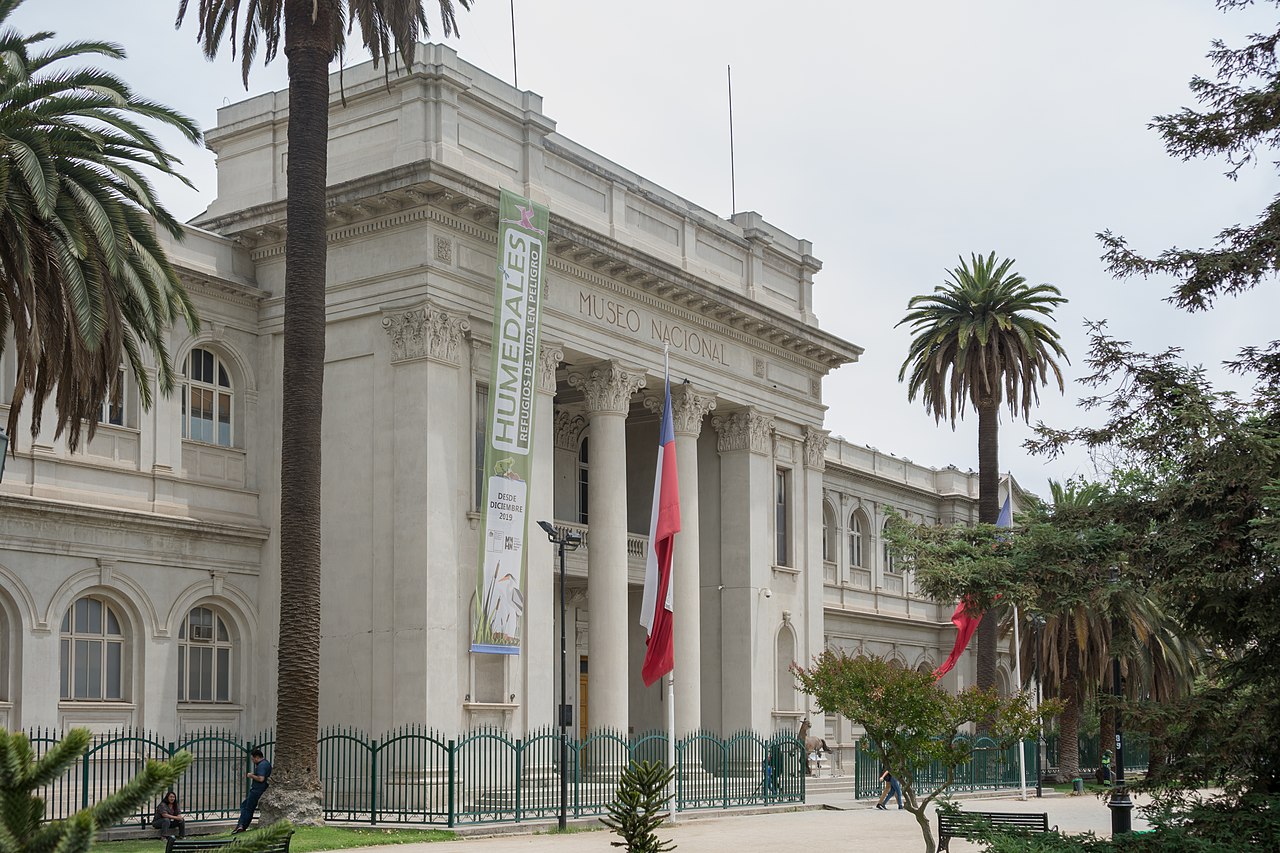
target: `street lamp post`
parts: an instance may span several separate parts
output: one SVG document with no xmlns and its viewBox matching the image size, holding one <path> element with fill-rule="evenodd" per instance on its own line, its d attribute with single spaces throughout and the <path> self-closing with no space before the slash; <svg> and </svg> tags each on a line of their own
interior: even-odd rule
<svg viewBox="0 0 1280 853">
<path fill-rule="evenodd" d="M 565 558 L 566 550 L 576 550 L 581 543 L 581 535 L 568 529 L 561 534 L 550 521 L 538 521 L 539 525 L 547 534 L 550 541 L 558 547 L 559 571 L 560 619 L 560 697 L 558 719 L 560 730 L 560 805 L 558 819 L 558 828 L 563 831 L 567 826 L 568 763 L 567 731 L 571 721 L 571 712 L 567 702 L 566 676 L 567 668 L 566 624 L 566 577 Z"/>
<path fill-rule="evenodd" d="M 1041 694 L 1041 644 L 1042 634 L 1046 621 L 1043 616 L 1035 615 L 1032 620 L 1034 631 L 1034 675 L 1036 686 L 1037 734 L 1037 745 L 1035 769 L 1036 777 L 1036 798 L 1042 798 L 1042 780 L 1043 776 L 1041 763 L 1043 748 L 1043 720 L 1040 714 Z"/>
<path fill-rule="evenodd" d="M 1131 832 L 1131 813 L 1133 805 L 1127 791 L 1124 775 L 1123 736 L 1121 704 L 1123 697 L 1119 650 L 1114 648 L 1112 671 L 1113 691 L 1115 699 L 1115 734 L 1114 767 L 1115 779 L 1113 791 L 1108 804 L 1111 811 L 1113 837 Z M 1119 633 L 1120 621 L 1113 608 L 1111 640 L 1114 647 Z M 1112 566 L 1110 578 L 1113 587 L 1118 585 L 1119 578 L 1118 567 Z"/>
</svg>

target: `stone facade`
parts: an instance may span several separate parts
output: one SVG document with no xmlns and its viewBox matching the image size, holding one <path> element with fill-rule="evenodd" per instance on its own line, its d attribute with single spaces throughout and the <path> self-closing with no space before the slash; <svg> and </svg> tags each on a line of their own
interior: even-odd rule
<svg viewBox="0 0 1280 853">
<path fill-rule="evenodd" d="M 535 94 L 517 90 L 430 44 L 409 72 L 389 79 L 368 64 L 344 71 L 345 105 L 334 88 L 330 144 L 328 328 L 324 438 L 322 719 L 374 731 L 422 721 L 446 732 L 489 723 L 519 733 L 554 722 L 559 630 L 553 547 L 529 535 L 524 653 L 517 658 L 468 652 L 479 534 L 476 435 L 487 393 L 499 186 L 546 204 L 551 211 L 530 516 L 582 532 L 585 544 L 567 562 L 574 727 L 654 728 L 664 723 L 662 692 L 639 681 L 644 645 L 638 615 L 659 416 L 644 400 L 661 387 L 664 345 L 669 346 L 685 528 L 677 539 L 676 650 L 678 729 L 793 728 L 808 711 L 786 668 L 830 645 L 893 656 L 912 668 L 940 663 L 951 644 L 950 608 L 923 599 L 885 560 L 879 531 L 887 505 L 937 524 L 973 520 L 977 476 L 927 468 L 828 436 L 821 378 L 859 358 L 860 348 L 818 329 L 811 296 L 820 264 L 809 245 L 748 212 L 724 220 L 559 135 Z M 287 92 L 276 92 L 225 107 L 206 139 L 218 155 L 218 197 L 170 251 L 204 318 L 199 336 L 175 329 L 170 342 L 177 364 L 190 364 L 181 392 L 142 413 L 133 394 L 82 452 L 73 455 L 53 436 L 20 434 L 0 486 L 0 724 L 142 726 L 174 733 L 208 725 L 254 730 L 273 721 L 279 596 L 278 485 L 282 340 Z M 829 719 L 827 735 L 846 744 L 855 733 Z M 12 382 L 12 353 L 0 365 L 0 382 Z M 973 667 L 967 661 L 949 679 L 963 684 Z"/>
</svg>

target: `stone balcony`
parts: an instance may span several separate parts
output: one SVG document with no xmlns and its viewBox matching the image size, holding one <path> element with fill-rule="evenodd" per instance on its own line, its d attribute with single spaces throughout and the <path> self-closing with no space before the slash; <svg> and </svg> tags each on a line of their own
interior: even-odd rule
<svg viewBox="0 0 1280 853">
<path fill-rule="evenodd" d="M 582 543 L 575 551 L 566 551 L 566 572 L 573 577 L 587 577 L 589 557 L 589 526 L 581 524 L 558 520 L 554 522 L 558 533 L 563 536 L 567 532 L 577 533 L 581 538 Z M 643 585 L 648 535 L 628 533 L 627 542 L 628 564 L 628 578 L 630 583 Z"/>
</svg>

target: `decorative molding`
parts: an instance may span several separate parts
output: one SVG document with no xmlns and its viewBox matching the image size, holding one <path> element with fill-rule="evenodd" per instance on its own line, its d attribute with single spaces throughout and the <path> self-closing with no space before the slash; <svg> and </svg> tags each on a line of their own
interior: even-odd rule
<svg viewBox="0 0 1280 853">
<path fill-rule="evenodd" d="M 696 437 L 700 435 L 703 419 L 708 413 L 716 408 L 717 403 L 714 395 L 701 393 L 691 384 L 686 383 L 677 386 L 672 392 L 673 426 L 676 434 Z"/>
<path fill-rule="evenodd" d="M 637 391 L 645 387 L 646 379 L 642 371 L 629 369 L 614 361 L 609 361 L 598 367 L 587 370 L 571 372 L 568 377 L 570 385 L 581 390 L 585 396 L 589 414 L 601 413 L 625 414 L 629 411 L 631 396 Z"/>
<path fill-rule="evenodd" d="M 555 395 L 557 386 L 556 377 L 557 368 L 564 358 L 564 353 L 561 344 L 555 344 L 541 343 L 539 354 L 540 378 L 538 388 L 539 392 Z"/>
<path fill-rule="evenodd" d="M 441 236 L 435 236 L 435 249 L 434 253 L 436 261 L 452 264 L 452 243 L 448 238 Z"/>
<path fill-rule="evenodd" d="M 460 350 L 464 335 L 470 331 L 470 323 L 465 319 L 450 314 L 429 302 L 424 307 L 395 312 L 383 317 L 382 326 L 391 339 L 391 362 L 396 363 L 427 358 L 454 366 L 460 365 Z"/>
<path fill-rule="evenodd" d="M 763 358 L 755 357 L 753 360 L 753 374 L 758 378 L 766 378 L 766 363 Z"/>
<path fill-rule="evenodd" d="M 554 416 L 554 444 L 557 449 L 568 450 L 577 453 L 580 435 L 587 425 L 586 419 L 580 415 L 564 410 L 557 410 Z"/>
<path fill-rule="evenodd" d="M 744 450 L 767 455 L 772 448 L 772 436 L 774 429 L 774 416 L 764 414 L 753 408 L 746 408 L 725 416 L 713 418 L 713 425 L 718 433 L 717 450 L 722 453 Z"/>
<path fill-rule="evenodd" d="M 819 470 L 825 469 L 825 454 L 829 441 L 830 432 L 828 431 L 806 426 L 804 430 L 804 441 L 805 463 L 806 467 Z"/>
</svg>

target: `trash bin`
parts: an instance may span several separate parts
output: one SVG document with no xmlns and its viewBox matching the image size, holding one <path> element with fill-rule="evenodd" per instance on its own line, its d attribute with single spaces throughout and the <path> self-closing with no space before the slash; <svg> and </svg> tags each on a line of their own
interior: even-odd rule
<svg viewBox="0 0 1280 853">
<path fill-rule="evenodd" d="M 1082 778 L 1077 777 L 1072 779 L 1073 789 L 1073 793 L 1078 794 L 1084 793 L 1084 784 Z"/>
</svg>

